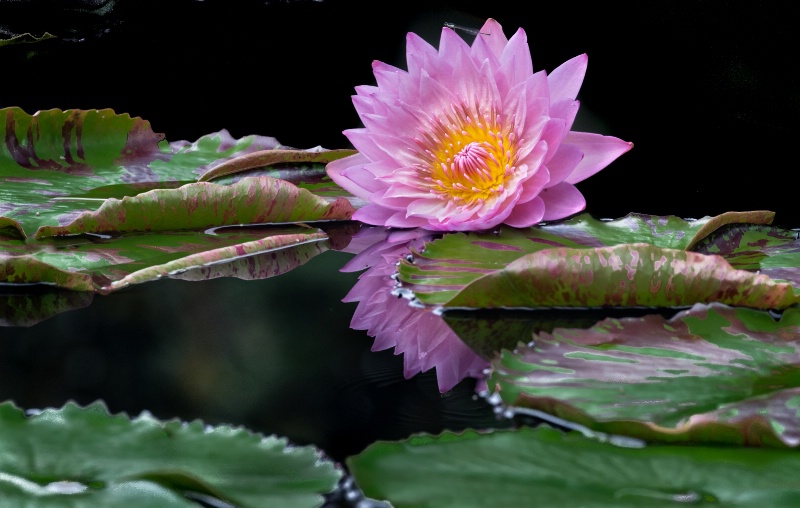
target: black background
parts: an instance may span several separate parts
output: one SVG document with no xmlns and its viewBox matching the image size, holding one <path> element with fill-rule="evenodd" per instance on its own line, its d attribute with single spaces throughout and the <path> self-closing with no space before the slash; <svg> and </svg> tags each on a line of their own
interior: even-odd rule
<svg viewBox="0 0 800 508">
<path fill-rule="evenodd" d="M 613 218 L 634 212 L 690 218 L 742 210 L 774 210 L 777 224 L 800 228 L 796 184 L 800 86 L 797 75 L 795 19 L 781 2 L 665 1 L 588 2 L 456 1 L 432 0 L 403 2 L 118 0 L 0 1 L 0 37 L 50 32 L 59 38 L 36 43 L 0 47 L 0 107 L 19 106 L 31 113 L 49 108 L 111 109 L 143 118 L 171 141 L 190 140 L 227 128 L 235 138 L 256 134 L 276 137 L 282 144 L 299 148 L 349 148 L 343 130 L 361 125 L 350 101 L 354 86 L 374 83 L 370 63 L 376 59 L 404 67 L 405 33 L 415 31 L 435 44 L 445 21 L 477 29 L 488 16 L 499 20 L 509 37 L 520 26 L 526 30 L 535 68 L 549 70 L 584 51 L 590 58 L 576 128 L 621 137 L 636 146 L 602 172 L 579 184 L 594 216 Z M 439 397 L 432 372 L 403 383 L 400 358 L 388 352 L 370 354 L 367 334 L 347 329 L 355 305 L 340 302 L 358 275 L 338 273 L 342 256 L 319 261 L 267 282 L 219 280 L 201 284 L 162 281 L 107 298 L 98 296 L 89 308 L 61 314 L 31 328 L 0 328 L 0 398 L 31 408 L 104 399 L 113 411 L 151 411 L 158 417 L 202 418 L 211 423 L 227 422 L 288 436 L 298 443 L 317 443 L 339 460 L 378 438 L 398 438 L 415 431 L 457 427 L 492 421 L 491 411 L 471 398 L 473 385 L 463 385 L 447 398 Z"/>
<path fill-rule="evenodd" d="M 580 98 L 583 104 L 575 129 L 607 133 L 634 142 L 635 147 L 607 169 L 579 185 L 587 199 L 587 211 L 601 217 L 618 217 L 630 212 L 697 217 L 735 210 L 769 209 L 777 212 L 776 223 L 791 227 L 800 225 L 795 189 L 800 86 L 797 75 L 795 22 L 788 5 L 780 2 L 677 1 L 555 2 L 414 0 L 405 2 L 289 1 L 137 1 L 69 0 L 54 2 L 23 0 L 0 4 L 0 27 L 12 33 L 49 31 L 62 39 L 3 49 L 0 106 L 19 106 L 30 112 L 52 108 L 111 108 L 150 120 L 155 131 L 165 133 L 168 140 L 190 140 L 226 128 L 236 137 L 252 134 L 270 135 L 289 147 L 350 148 L 341 130 L 361 125 L 349 99 L 356 84 L 374 84 L 370 63 L 376 59 L 404 67 L 405 34 L 412 29 L 436 44 L 443 22 L 478 28 L 486 17 L 495 17 L 509 36 L 521 25 L 527 32 L 535 68 L 550 71 L 568 58 L 586 52 L 590 63 Z"/>
</svg>

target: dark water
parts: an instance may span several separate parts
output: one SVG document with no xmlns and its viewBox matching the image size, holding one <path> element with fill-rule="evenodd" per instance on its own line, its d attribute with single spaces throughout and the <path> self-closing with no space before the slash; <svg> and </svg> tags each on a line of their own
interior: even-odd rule
<svg viewBox="0 0 800 508">
<path fill-rule="evenodd" d="M 69 399 L 83 404 L 102 399 L 113 413 L 123 411 L 133 416 L 146 409 L 159 418 L 201 419 L 207 423 L 243 425 L 254 431 L 285 436 L 297 444 L 315 444 L 335 460 L 342 460 L 377 439 L 400 439 L 414 432 L 500 425 L 485 400 L 474 397 L 474 382 L 465 381 L 445 395 L 439 394 L 433 370 L 405 381 L 402 370 L 402 358 L 389 351 L 371 352 L 372 339 L 363 332 L 348 328 L 356 304 L 340 302 L 359 275 L 337 271 L 352 255 L 329 250 L 287 274 L 254 282 L 228 278 L 201 282 L 162 280 L 142 284 L 109 296 L 96 296 L 88 307 L 64 312 L 30 327 L 0 327 L 0 400 L 10 400 L 27 409 L 59 406 Z"/>
<path fill-rule="evenodd" d="M 264 2 L 119 0 L 115 2 L 0 1 L 0 34 L 59 32 L 62 39 L 39 45 L 0 47 L 0 107 L 20 106 L 28 112 L 52 108 L 109 109 L 145 118 L 170 141 L 193 140 L 224 128 L 237 138 L 252 134 L 274 136 L 287 147 L 350 148 L 341 131 L 361 125 L 350 101 L 354 86 L 374 83 L 370 65 L 375 58 L 404 68 L 405 33 L 412 29 L 434 43 L 444 22 L 479 27 L 487 17 L 495 17 L 510 35 L 521 25 L 527 32 L 535 69 L 549 70 L 584 51 L 590 58 L 575 129 L 612 135 L 634 142 L 634 148 L 605 170 L 579 185 L 594 216 L 616 218 L 632 212 L 695 218 L 731 211 L 766 209 L 776 211 L 776 223 L 792 228 L 800 226 L 794 179 L 800 107 L 800 83 L 790 63 L 796 61 L 795 19 L 789 4 L 741 2 L 628 1 L 579 5 L 557 1 L 520 10 L 519 0 L 480 1 L 432 0 L 391 3 L 290 0 Z M 390 351 L 370 352 L 372 338 L 348 327 L 356 304 L 340 302 L 359 276 L 338 271 L 351 255 L 327 251 L 291 273 L 260 281 L 224 279 L 202 282 L 163 280 L 128 289 L 28 327 L 0 327 L 0 398 L 30 409 L 103 399 L 112 411 L 135 415 L 146 409 L 158 417 L 243 425 L 255 431 L 280 434 L 299 444 L 315 444 L 338 461 L 378 439 L 400 439 L 414 432 L 501 425 L 467 380 L 444 396 L 438 392 L 433 371 L 403 380 L 401 359 Z M 115 4 L 101 14 L 82 7 Z"/>
</svg>

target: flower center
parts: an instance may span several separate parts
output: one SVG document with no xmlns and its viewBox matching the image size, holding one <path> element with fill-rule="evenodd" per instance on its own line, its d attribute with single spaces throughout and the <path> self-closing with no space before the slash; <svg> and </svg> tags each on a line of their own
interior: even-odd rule
<svg viewBox="0 0 800 508">
<path fill-rule="evenodd" d="M 499 116 L 493 111 L 482 116 L 470 111 L 465 107 L 460 108 L 454 107 L 452 111 L 441 116 L 424 132 L 424 139 L 418 140 L 424 151 L 423 157 L 424 163 L 418 166 L 422 184 L 433 194 L 445 199 L 455 201 L 460 204 L 472 204 L 481 203 L 505 191 L 505 185 L 514 172 L 516 159 L 514 133 L 502 128 Z"/>
</svg>

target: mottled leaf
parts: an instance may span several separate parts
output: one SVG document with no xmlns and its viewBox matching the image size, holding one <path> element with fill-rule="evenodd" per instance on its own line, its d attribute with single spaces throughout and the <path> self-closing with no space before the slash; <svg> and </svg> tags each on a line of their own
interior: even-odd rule
<svg viewBox="0 0 800 508">
<path fill-rule="evenodd" d="M 348 201 L 343 198 L 331 203 L 287 182 L 267 177 L 247 178 L 229 186 L 203 182 L 184 185 L 177 189 L 160 189 L 121 199 L 109 198 L 96 211 L 83 213 L 65 226 L 43 226 L 36 232 L 36 238 L 85 233 L 141 232 L 189 229 L 204 229 L 216 226 L 268 223 L 285 223 L 326 220 L 348 220 L 354 210 Z"/>
<path fill-rule="evenodd" d="M 348 459 L 347 463 L 359 487 L 371 498 L 388 500 L 394 508 L 449 508 L 522 507 L 526 506 L 644 508 L 690 505 L 787 507 L 800 504 L 800 481 L 796 472 L 800 464 L 800 456 L 793 450 L 706 446 L 651 445 L 644 448 L 624 448 L 593 440 L 576 433 L 566 433 L 542 426 L 536 429 L 523 428 L 515 431 L 444 433 L 438 436 L 415 436 L 405 441 L 374 443 L 361 453 Z"/>
<path fill-rule="evenodd" d="M 673 316 L 677 309 L 656 309 L 648 308 L 612 307 L 596 308 L 564 307 L 560 308 L 517 309 L 443 309 L 442 318 L 464 343 L 486 360 L 491 361 L 504 349 L 514 349 L 519 342 L 526 343 L 530 341 L 534 333 L 551 332 L 557 328 L 590 328 L 603 319 L 641 316 L 661 311 L 663 315 Z"/>
<path fill-rule="evenodd" d="M 513 352 L 505 351 L 494 360 L 488 385 L 497 390 L 506 404 L 538 409 L 603 432 L 639 437 L 650 440 L 703 443 L 714 442 L 754 445 L 797 446 L 800 442 L 800 307 L 789 307 L 778 320 L 765 311 L 714 304 L 697 305 L 668 319 L 657 314 L 638 318 L 607 319 L 587 330 L 565 328 L 518 338 L 521 342 Z"/>
<path fill-rule="evenodd" d="M 649 244 L 639 243 L 591 249 L 553 248 L 526 255 L 510 263 L 503 269 L 487 274 L 467 286 L 447 302 L 444 306 L 473 308 L 574 306 L 585 307 L 613 306 L 634 307 L 638 306 L 657 307 L 687 306 L 700 302 L 717 302 L 766 309 L 784 308 L 798 302 L 791 285 L 773 281 L 767 276 L 734 269 L 720 256 L 709 256 L 681 250 L 659 248 Z"/>
<path fill-rule="evenodd" d="M 45 283 L 73 290 L 107 292 L 129 285 L 157 279 L 164 276 L 179 276 L 188 270 L 198 269 L 207 279 L 216 276 L 241 276 L 243 264 L 250 264 L 252 277 L 277 275 L 300 265 L 315 255 L 328 249 L 331 241 L 345 246 L 353 232 L 346 228 L 330 227 L 331 237 L 321 229 L 298 226 L 263 226 L 214 228 L 204 232 L 187 231 L 144 234 L 133 233 L 116 236 L 101 237 L 92 235 L 71 236 L 62 238 L 48 237 L 33 244 L 20 240 L 6 243 L 6 248 L 10 255 L 0 255 L 0 281 L 18 284 Z M 231 263 L 230 267 L 225 268 L 224 263 Z"/>
<path fill-rule="evenodd" d="M 18 108 L 0 108 L 0 139 L 5 140 L 0 147 L 0 218 L 16 221 L 28 236 L 42 226 L 64 226 L 83 212 L 94 211 L 108 198 L 121 199 L 156 189 L 174 189 L 197 180 L 200 176 L 240 157 L 277 149 L 284 152 L 292 150 L 279 144 L 275 138 L 254 135 L 235 140 L 226 130 L 204 136 L 195 142 L 179 141 L 168 143 L 163 134 L 154 132 L 148 121 L 109 110 L 46 110 L 31 115 Z M 314 157 L 324 157 L 324 149 L 317 148 L 307 151 Z M 291 173 L 291 168 L 284 168 L 284 172 Z"/>
<path fill-rule="evenodd" d="M 697 244 L 694 250 L 700 253 L 721 255 L 735 268 L 757 271 L 774 279 L 791 283 L 800 288 L 800 232 L 766 225 L 753 225 L 731 224 L 717 230 Z"/>
<path fill-rule="evenodd" d="M 292 447 L 285 439 L 251 433 L 245 429 L 228 426 L 209 427 L 198 421 L 187 423 L 176 420 L 160 421 L 147 414 L 131 419 L 124 415 L 111 415 L 100 402 L 84 408 L 68 402 L 62 409 L 47 409 L 33 416 L 25 416 L 22 411 L 9 403 L 3 403 L 0 408 L 0 492 L 5 502 L 15 506 L 43 507 L 56 506 L 104 507 L 111 506 L 198 506 L 191 499 L 203 496 L 243 508 L 270 506 L 318 508 L 323 500 L 323 495 L 333 489 L 342 473 L 314 447 Z"/>
<path fill-rule="evenodd" d="M 665 249 L 683 250 L 736 220 L 746 220 L 751 222 L 741 228 L 763 228 L 767 227 L 751 224 L 757 221 L 770 222 L 774 214 L 770 212 L 734 212 L 695 221 L 687 221 L 673 217 L 646 216 L 631 214 L 621 219 L 604 221 L 596 220 L 584 213 L 571 219 L 525 229 L 500 228 L 491 232 L 446 234 L 440 239 L 427 243 L 423 252 L 415 252 L 411 260 L 402 260 L 399 269 L 399 281 L 423 303 L 432 306 L 447 304 L 464 288 L 478 279 L 502 269 L 519 258 L 549 249 L 566 248 L 590 250 L 629 244 L 644 243 Z M 779 257 L 774 261 L 793 271 L 797 265 L 796 260 Z M 783 229 L 786 235 L 796 233 Z M 781 228 L 771 228 L 774 233 Z"/>
<path fill-rule="evenodd" d="M 266 150 L 250 153 L 225 162 L 199 176 L 198 181 L 207 181 L 229 175 L 245 172 L 250 170 L 283 163 L 320 163 L 324 164 L 357 153 L 353 150 L 323 150 L 320 146 L 319 151 L 284 150 L 280 149 Z"/>
</svg>

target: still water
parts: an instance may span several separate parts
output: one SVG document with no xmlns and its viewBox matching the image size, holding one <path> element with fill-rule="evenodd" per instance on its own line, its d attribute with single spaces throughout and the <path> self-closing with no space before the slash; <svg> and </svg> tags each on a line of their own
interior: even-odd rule
<svg viewBox="0 0 800 508">
<path fill-rule="evenodd" d="M 10 326 L 8 316 L 0 315 L 0 358 L 0 400 L 11 400 L 24 409 L 62 406 L 69 399 L 84 404 L 103 399 L 112 413 L 125 412 L 134 417 L 145 409 L 161 419 L 202 420 L 208 424 L 239 424 L 257 432 L 284 436 L 297 445 L 314 444 L 337 462 L 379 439 L 401 439 L 413 433 L 501 426 L 486 401 L 475 396 L 475 382 L 467 378 L 446 394 L 439 393 L 434 370 L 404 380 L 402 359 L 390 350 L 371 352 L 372 337 L 349 326 L 356 304 L 341 302 L 360 274 L 338 271 L 353 255 L 329 250 L 287 273 L 265 280 L 215 279 L 201 282 L 167 279 L 144 283 L 107 296 L 95 295 L 85 307 L 66 311 L 29 326 Z M 25 293 L 34 296 L 42 291 L 29 287 L 23 291 L 0 287 L 1 309 L 8 311 L 7 303 Z"/>
</svg>

